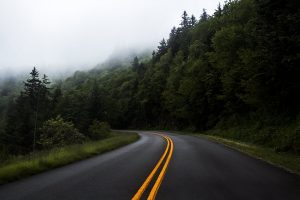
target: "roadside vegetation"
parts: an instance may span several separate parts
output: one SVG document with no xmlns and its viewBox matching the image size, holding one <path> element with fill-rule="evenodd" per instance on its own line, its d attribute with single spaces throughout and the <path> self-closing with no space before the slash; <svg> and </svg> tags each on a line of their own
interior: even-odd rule
<svg viewBox="0 0 300 200">
<path fill-rule="evenodd" d="M 95 141 L 88 141 L 81 144 L 65 145 L 61 147 L 57 147 L 50 150 L 45 150 L 33 153 L 29 155 L 12 157 L 4 162 L 0 164 L 0 184 L 26 177 L 35 174 L 54 168 L 68 164 L 93 156 L 115 149 L 133 142 L 138 140 L 139 136 L 134 133 L 110 133 L 110 137 L 101 140 Z"/>
<path fill-rule="evenodd" d="M 38 70 L 34 68 L 22 86 L 10 87 L 16 83 L 8 81 L 0 85 L 0 159 L 5 160 L 12 155 L 22 155 L 72 143 L 83 143 L 90 140 L 104 139 L 108 136 L 102 133 L 109 125 L 116 129 L 123 129 L 127 128 L 185 130 L 200 132 L 253 144 L 272 149 L 274 153 L 285 155 L 284 152 L 291 154 L 300 155 L 300 72 L 299 62 L 300 42 L 300 10 L 296 0 L 232 0 L 218 6 L 212 16 L 203 11 L 201 16 L 190 15 L 184 11 L 179 25 L 171 30 L 168 38 L 162 40 L 150 58 L 138 57 L 132 58 L 132 64 L 114 63 L 104 68 L 95 68 L 89 71 L 78 71 L 72 76 L 64 80 L 51 83 L 46 75 L 40 76 Z"/>
</svg>

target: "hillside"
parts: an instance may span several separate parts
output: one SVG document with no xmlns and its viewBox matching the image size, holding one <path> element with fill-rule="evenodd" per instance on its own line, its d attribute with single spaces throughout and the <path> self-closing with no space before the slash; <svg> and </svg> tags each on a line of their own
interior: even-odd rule
<svg viewBox="0 0 300 200">
<path fill-rule="evenodd" d="M 204 11 L 199 19 L 184 12 L 179 26 L 172 29 L 168 39 L 163 39 L 152 55 L 151 60 L 136 57 L 129 66 L 113 66 L 88 72 L 79 71 L 64 81 L 47 94 L 43 105 L 45 109 L 40 109 L 38 127 L 47 119 L 60 115 L 64 120 L 72 122 L 80 132 L 85 133 L 94 120 L 106 121 L 114 128 L 170 129 L 176 130 L 202 131 L 207 133 L 240 140 L 271 147 L 278 151 L 288 151 L 299 154 L 300 150 L 300 97 L 299 93 L 300 85 L 300 69 L 297 65 L 299 61 L 299 21 L 300 13 L 295 1 L 242 0 L 228 2 L 223 6 L 219 6 L 211 17 Z M 8 114 L 5 131 L 1 136 L 4 146 L 17 146 L 21 148 L 30 149 L 32 144 L 32 122 L 22 121 L 24 112 L 18 111 L 19 104 L 17 99 Z M 18 144 L 7 138 L 12 135 L 20 139 Z"/>
</svg>

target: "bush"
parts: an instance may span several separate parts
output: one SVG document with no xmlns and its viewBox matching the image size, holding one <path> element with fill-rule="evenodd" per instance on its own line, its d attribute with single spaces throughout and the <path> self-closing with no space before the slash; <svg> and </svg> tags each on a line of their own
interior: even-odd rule
<svg viewBox="0 0 300 200">
<path fill-rule="evenodd" d="M 95 120 L 91 126 L 89 128 L 89 137 L 92 139 L 101 139 L 109 137 L 110 133 L 110 125 L 106 122 L 100 122 L 96 120 Z"/>
<path fill-rule="evenodd" d="M 41 132 L 38 142 L 42 147 L 43 148 L 47 148 L 47 149 L 55 147 L 61 147 L 66 145 L 78 143 L 82 143 L 85 139 L 84 135 L 80 133 L 79 132 L 74 126 L 71 122 L 66 122 L 59 116 L 54 119 L 51 119 L 45 122 L 40 130 Z"/>
</svg>

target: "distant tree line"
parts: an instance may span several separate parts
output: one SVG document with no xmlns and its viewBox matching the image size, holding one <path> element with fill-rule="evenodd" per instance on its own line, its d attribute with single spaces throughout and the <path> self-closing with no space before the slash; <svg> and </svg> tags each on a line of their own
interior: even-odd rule
<svg viewBox="0 0 300 200">
<path fill-rule="evenodd" d="M 33 73 L 30 80 L 25 83 L 24 90 L 7 112 L 6 134 L 5 144 L 29 148 L 32 144 L 35 123 L 39 128 L 44 120 L 60 115 L 65 121 L 72 122 L 79 131 L 88 135 L 94 121 L 106 121 L 115 128 L 153 128 L 198 131 L 202 131 L 222 129 L 229 131 L 217 133 L 224 136 L 274 147 L 280 151 L 287 151 L 300 152 L 300 78 L 299 58 L 300 42 L 299 30 L 300 16 L 299 7 L 296 0 L 242 0 L 238 1 L 229 1 L 223 6 L 219 5 L 212 17 L 204 11 L 199 18 L 183 13 L 180 25 L 172 29 L 168 39 L 163 39 L 148 61 L 141 62 L 136 56 L 129 67 L 117 67 L 87 72 L 78 72 L 64 81 L 54 91 L 49 92 L 47 76 L 38 81 Z M 40 113 L 36 121 L 35 113 Z"/>
</svg>

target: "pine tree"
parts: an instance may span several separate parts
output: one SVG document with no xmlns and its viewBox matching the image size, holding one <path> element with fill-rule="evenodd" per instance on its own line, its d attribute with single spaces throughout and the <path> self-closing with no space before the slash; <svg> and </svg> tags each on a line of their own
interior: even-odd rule
<svg viewBox="0 0 300 200">
<path fill-rule="evenodd" d="M 195 26 L 195 25 L 197 22 L 196 17 L 193 15 L 192 15 L 190 20 L 190 24 L 191 26 Z"/>
<path fill-rule="evenodd" d="M 24 82 L 24 93 L 30 100 L 31 107 L 33 110 L 37 110 L 37 104 L 38 98 L 42 83 L 40 79 L 39 78 L 39 73 L 36 68 L 37 67 L 34 67 L 30 74 L 31 75 L 29 79 L 28 78 L 26 82 Z"/>
<path fill-rule="evenodd" d="M 164 38 L 159 44 L 157 52 L 157 54 L 159 57 L 166 53 L 167 51 L 167 44 Z"/>
<path fill-rule="evenodd" d="M 215 10 L 214 16 L 217 17 L 221 17 L 222 15 L 222 10 L 221 5 L 219 2 L 217 10 Z"/>
<path fill-rule="evenodd" d="M 173 27 L 169 35 L 169 39 L 168 40 L 167 45 L 171 50 L 171 51 L 174 56 L 177 51 L 178 51 L 179 47 L 179 43 L 178 39 L 179 35 L 179 30 L 175 27 Z"/>
<path fill-rule="evenodd" d="M 51 115 L 50 104 L 51 106 L 51 99 L 50 90 L 49 86 L 51 83 L 48 78 L 48 76 L 44 74 L 42 80 L 41 79 L 41 84 L 38 93 L 38 97 L 37 101 L 38 111 L 40 121 L 44 121 L 50 117 Z"/>
<path fill-rule="evenodd" d="M 44 86 L 48 89 L 50 89 L 46 86 L 49 85 L 51 82 L 49 80 L 48 76 L 44 74 L 42 80 L 43 86 Z"/>
<path fill-rule="evenodd" d="M 152 59 L 154 59 L 156 55 L 156 53 L 153 49 L 152 54 Z"/>
<path fill-rule="evenodd" d="M 139 61 L 137 56 L 135 56 L 132 63 L 131 64 L 134 71 L 138 71 L 139 65 Z"/>
<path fill-rule="evenodd" d="M 10 110 L 7 115 L 6 137 L 3 138 L 7 145 L 13 148 L 8 149 L 13 153 L 26 153 L 31 149 L 35 150 L 36 146 L 37 130 L 42 121 L 46 119 L 49 114 L 49 89 L 47 85 L 51 83 L 50 82 L 45 74 L 41 82 L 39 78 L 39 73 L 35 66 L 30 74 L 30 78 L 24 83 L 24 89 L 16 100 L 11 106 Z"/>
<path fill-rule="evenodd" d="M 203 22 L 207 21 L 209 17 L 205 9 L 203 9 L 203 13 L 201 14 L 200 19 L 200 20 L 198 21 Z"/>
<path fill-rule="evenodd" d="M 182 20 L 180 24 L 182 29 L 184 30 L 188 28 L 189 28 L 190 24 L 190 20 L 186 11 L 184 11 L 182 15 Z"/>
</svg>

